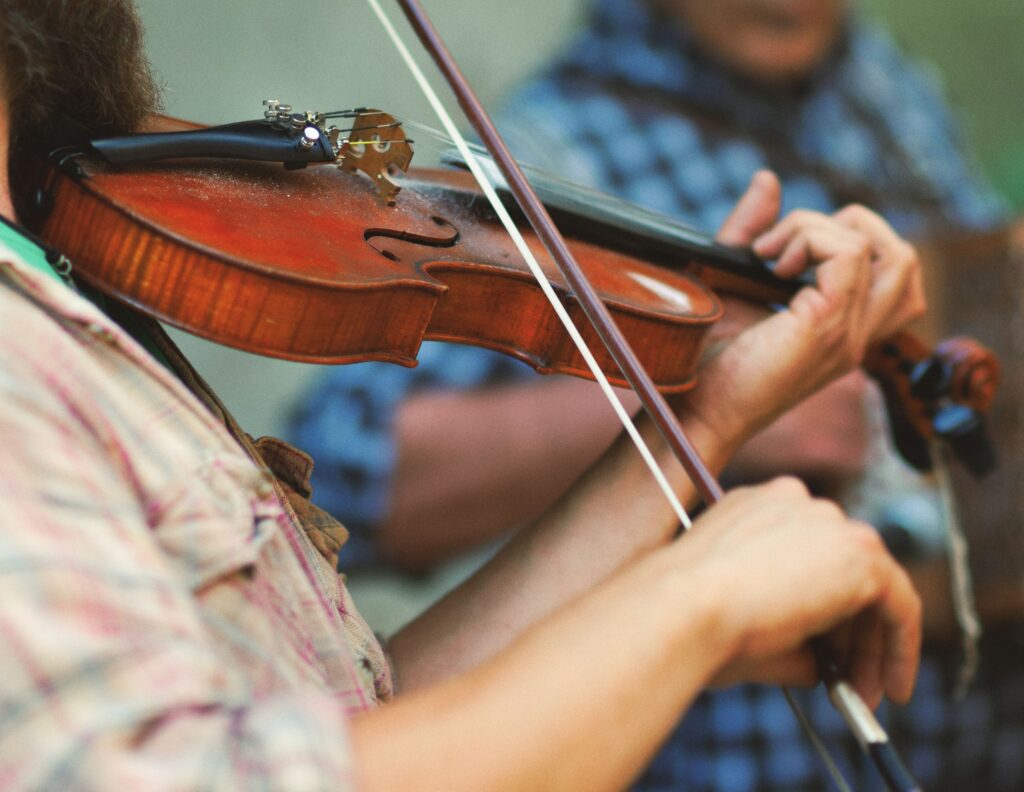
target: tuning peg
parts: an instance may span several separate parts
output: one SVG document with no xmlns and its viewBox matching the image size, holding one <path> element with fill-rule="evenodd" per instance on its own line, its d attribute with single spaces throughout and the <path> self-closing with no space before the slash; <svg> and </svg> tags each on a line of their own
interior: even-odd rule
<svg viewBox="0 0 1024 792">
<path fill-rule="evenodd" d="M 987 474 L 995 467 L 996 461 L 994 448 L 988 436 L 981 413 L 964 405 L 952 404 L 939 410 L 932 421 L 936 435 L 947 442 L 954 455 L 977 477 Z"/>
<path fill-rule="evenodd" d="M 929 402 L 936 401 L 948 395 L 951 378 L 950 368 L 944 361 L 937 356 L 933 355 L 911 366 L 908 376 L 911 394 L 916 398 Z"/>
</svg>

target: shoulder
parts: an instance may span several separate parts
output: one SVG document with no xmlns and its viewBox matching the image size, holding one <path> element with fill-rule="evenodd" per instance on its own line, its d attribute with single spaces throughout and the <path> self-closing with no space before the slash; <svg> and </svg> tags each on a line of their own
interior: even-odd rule
<svg viewBox="0 0 1024 792">
<path fill-rule="evenodd" d="M 32 282 L 23 281 L 9 263 L 0 262 L 0 368 L 6 375 L 0 379 L 0 388 L 8 389 L 20 378 L 43 376 L 47 369 L 59 374 L 74 365 L 77 358 L 68 342 L 68 334 L 54 315 L 43 307 L 42 303 L 32 291 Z"/>
<path fill-rule="evenodd" d="M 899 46 L 891 34 L 879 25 L 859 18 L 851 23 L 846 56 L 840 61 L 840 69 L 847 85 L 859 89 L 858 93 L 896 111 L 927 112 L 937 122 L 950 123 L 950 108 L 938 70 L 925 60 L 913 56 Z"/>
<path fill-rule="evenodd" d="M 148 374 L 122 353 L 120 330 L 90 302 L 62 284 L 10 263 L 0 248 L 0 397 L 4 404 L 0 431 L 41 437 L 61 436 L 64 442 L 87 442 L 100 451 L 115 433 L 129 425 L 141 429 L 157 388 L 151 383 Z"/>
<path fill-rule="evenodd" d="M 852 28 L 848 51 L 836 84 L 850 102 L 880 120 L 879 124 L 896 150 L 902 150 L 915 178 L 926 184 L 947 218 L 959 224 L 974 227 L 989 227 L 1005 220 L 1006 206 L 981 175 L 960 124 L 960 118 L 948 99 L 938 70 L 923 60 L 908 55 L 884 29 L 866 22 L 860 22 Z"/>
</svg>

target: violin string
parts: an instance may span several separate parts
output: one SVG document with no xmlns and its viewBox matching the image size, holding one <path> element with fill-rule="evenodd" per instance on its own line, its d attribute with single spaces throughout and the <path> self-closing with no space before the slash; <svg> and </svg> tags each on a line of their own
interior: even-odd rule
<svg viewBox="0 0 1024 792">
<path fill-rule="evenodd" d="M 658 254 L 658 264 L 680 272 L 688 261 L 695 260 L 714 269 L 736 274 L 746 283 L 758 283 L 780 294 L 795 294 L 800 287 L 816 283 L 813 268 L 797 278 L 789 280 L 777 279 L 771 272 L 773 265 L 758 258 L 750 249 L 724 245 L 705 232 L 678 220 L 595 188 L 577 183 L 530 164 L 516 161 L 518 166 L 528 178 L 533 189 L 549 209 L 565 213 L 561 221 L 592 229 L 597 228 L 627 247 L 618 248 L 621 252 L 634 252 L 629 239 L 643 237 L 646 252 Z M 454 151 L 451 139 L 441 131 L 415 121 L 404 121 L 402 125 L 441 145 L 427 149 L 436 154 L 442 166 L 466 167 Z M 494 160 L 482 145 L 471 143 L 469 145 L 500 190 L 511 192 Z"/>
<path fill-rule="evenodd" d="M 500 198 L 486 173 L 423 73 L 379 4 L 377 0 L 367 0 L 441 123 L 464 159 L 531 271 L 549 302 L 586 362 L 588 367 L 672 508 L 679 522 L 687 529 L 692 525 L 690 518 L 647 444 L 642 438 L 631 417 L 612 387 L 586 342 L 583 338 Z"/>
<path fill-rule="evenodd" d="M 562 177 L 550 171 L 522 162 L 517 162 L 533 184 L 539 181 L 553 193 L 585 203 L 590 207 L 635 223 L 643 222 L 645 226 L 669 230 L 704 240 L 706 236 L 696 228 L 608 193 Z M 449 135 L 428 125 L 409 120 L 402 120 L 402 125 L 423 134 L 448 147 L 450 151 L 442 152 L 442 162 L 451 165 L 453 160 L 443 154 L 451 155 L 450 148 L 456 145 Z M 488 170 L 492 181 L 498 182 L 502 189 L 507 189 L 502 176 L 486 148 L 478 143 L 466 142 L 470 149 Z"/>
</svg>

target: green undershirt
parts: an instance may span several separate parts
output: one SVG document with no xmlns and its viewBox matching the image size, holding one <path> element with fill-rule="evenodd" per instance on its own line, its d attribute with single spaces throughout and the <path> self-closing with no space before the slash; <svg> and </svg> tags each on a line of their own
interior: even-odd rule
<svg viewBox="0 0 1024 792">
<path fill-rule="evenodd" d="M 33 269 L 58 282 L 63 283 L 91 301 L 102 311 L 116 322 L 157 360 L 167 368 L 171 368 L 165 357 L 156 344 L 152 335 L 132 310 L 122 307 L 94 289 L 76 284 L 69 275 L 62 275 L 50 261 L 64 261 L 53 251 L 48 251 L 21 229 L 0 216 L 0 241 L 16 253 L 23 262 Z"/>
<path fill-rule="evenodd" d="M 0 241 L 16 253 L 24 263 L 28 264 L 31 268 L 59 282 L 68 283 L 54 268 L 48 261 L 46 252 L 36 243 L 0 216 Z"/>
</svg>

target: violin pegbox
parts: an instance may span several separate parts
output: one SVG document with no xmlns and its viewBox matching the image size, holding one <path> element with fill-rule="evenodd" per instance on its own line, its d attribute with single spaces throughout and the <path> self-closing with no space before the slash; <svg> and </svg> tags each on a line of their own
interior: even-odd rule
<svg viewBox="0 0 1024 792">
<path fill-rule="evenodd" d="M 393 167 L 407 172 L 413 156 L 411 141 L 407 140 L 400 122 L 392 116 L 379 110 L 365 108 L 357 111 L 347 137 L 341 140 L 341 130 L 334 129 L 330 130 L 337 157 L 338 167 L 347 172 L 361 171 L 374 180 L 384 205 L 393 205 L 400 188 L 390 177 Z"/>
</svg>

